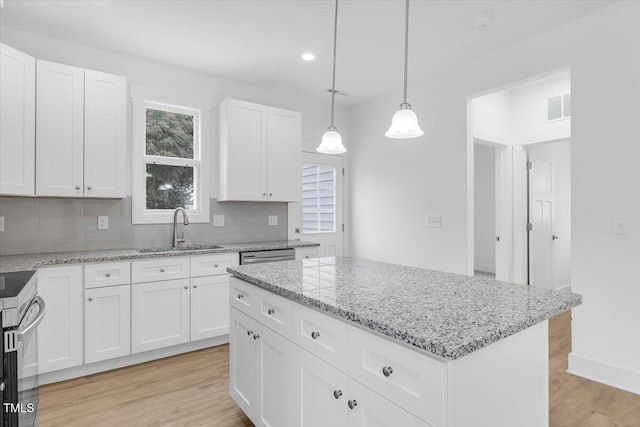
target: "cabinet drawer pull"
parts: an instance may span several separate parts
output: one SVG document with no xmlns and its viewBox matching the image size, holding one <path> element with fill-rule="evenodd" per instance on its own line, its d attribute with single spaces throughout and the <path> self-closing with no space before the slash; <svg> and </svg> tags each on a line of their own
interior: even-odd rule
<svg viewBox="0 0 640 427">
<path fill-rule="evenodd" d="M 93 297 L 89 297 L 88 299 L 90 302 L 93 301 Z"/>
<path fill-rule="evenodd" d="M 249 336 L 253 334 L 253 331 L 249 330 L 248 329 L 247 334 Z"/>
<path fill-rule="evenodd" d="M 93 187 L 89 186 L 88 185 L 87 190 L 91 191 L 89 190 L 92 190 L 92 188 Z"/>
<path fill-rule="evenodd" d="M 389 377 L 393 372 L 393 368 L 391 367 L 383 367 L 382 371 L 384 376 L 387 377 Z"/>
<path fill-rule="evenodd" d="M 219 267 L 219 264 L 214 264 L 214 267 L 217 268 Z"/>
<path fill-rule="evenodd" d="M 189 287 L 188 286 L 184 286 L 184 288 L 186 291 Z"/>
<path fill-rule="evenodd" d="M 320 336 L 320 332 L 314 331 L 312 331 L 311 335 L 312 339 L 316 339 Z"/>
<path fill-rule="evenodd" d="M 272 195 L 273 197 L 273 193 L 269 193 L 270 198 Z"/>
<path fill-rule="evenodd" d="M 160 272 L 163 273 L 165 272 L 165 269 L 164 268 L 160 268 Z"/>
<path fill-rule="evenodd" d="M 354 409 L 357 405 L 357 401 L 354 399 L 348 401 L 348 405 L 350 409 Z"/>
<path fill-rule="evenodd" d="M 244 295 L 240 293 L 240 294 L 237 295 L 237 299 L 243 299 L 244 297 Z"/>
<path fill-rule="evenodd" d="M 75 186 L 76 191 L 77 190 L 80 190 L 80 186 Z"/>
<path fill-rule="evenodd" d="M 268 315 L 271 315 L 275 313 L 275 310 L 273 308 L 269 308 L 268 311 Z"/>
<path fill-rule="evenodd" d="M 343 394 L 341 390 L 334 390 L 333 394 L 335 399 L 339 399 L 342 395 Z"/>
<path fill-rule="evenodd" d="M 108 278 L 111 277 L 111 273 L 107 273 L 104 275 Z"/>
<path fill-rule="evenodd" d="M 255 340 L 259 339 L 259 334 L 254 334 L 253 337 L 254 341 Z"/>
<path fill-rule="evenodd" d="M 193 285 L 193 288 L 196 289 L 197 287 L 197 285 Z"/>
</svg>

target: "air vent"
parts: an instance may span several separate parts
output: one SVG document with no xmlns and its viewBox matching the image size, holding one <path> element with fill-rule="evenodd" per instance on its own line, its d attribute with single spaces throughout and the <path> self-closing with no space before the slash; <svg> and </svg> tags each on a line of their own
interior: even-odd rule
<svg viewBox="0 0 640 427">
<path fill-rule="evenodd" d="M 345 92 L 338 89 L 335 89 L 335 94 L 337 95 L 344 96 L 348 96 L 348 93 Z M 334 92 L 334 90 L 330 88 L 326 90 L 329 94 L 330 93 Z"/>
</svg>

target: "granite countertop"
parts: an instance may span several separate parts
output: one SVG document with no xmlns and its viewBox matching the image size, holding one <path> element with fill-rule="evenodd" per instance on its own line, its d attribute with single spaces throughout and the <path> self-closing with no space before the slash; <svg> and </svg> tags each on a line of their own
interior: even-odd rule
<svg viewBox="0 0 640 427">
<path fill-rule="evenodd" d="M 318 309 L 445 359 L 456 359 L 557 315 L 581 304 L 583 298 L 578 294 L 461 275 L 346 257 L 331 257 L 305 260 L 230 267 L 228 271 L 239 278 L 299 303 Z"/>
<path fill-rule="evenodd" d="M 33 270 L 45 266 L 68 264 L 115 261 L 176 256 L 183 256 L 239 252 L 320 246 L 318 243 L 298 240 L 275 241 L 240 243 L 226 243 L 216 244 L 220 248 L 208 249 L 200 249 L 194 245 L 194 249 L 173 251 L 165 248 L 163 252 L 141 252 L 137 249 L 108 250 L 35 254 L 0 256 L 0 273 Z M 163 248 L 156 248 L 162 251 Z"/>
</svg>

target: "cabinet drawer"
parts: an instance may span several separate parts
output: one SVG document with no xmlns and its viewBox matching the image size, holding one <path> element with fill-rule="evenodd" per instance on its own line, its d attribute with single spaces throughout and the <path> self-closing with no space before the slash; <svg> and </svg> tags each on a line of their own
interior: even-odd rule
<svg viewBox="0 0 640 427">
<path fill-rule="evenodd" d="M 85 265 L 84 269 L 85 277 L 85 288 L 94 288 L 129 284 L 131 281 L 131 270 L 129 262 L 114 262 L 112 263 L 102 263 Z"/>
<path fill-rule="evenodd" d="M 254 294 L 254 318 L 261 323 L 291 341 L 292 329 L 292 301 L 286 299 L 277 295 L 261 289 L 255 289 Z"/>
<path fill-rule="evenodd" d="M 164 258 L 137 261 L 133 261 L 131 265 L 132 269 L 132 283 L 142 283 L 147 282 L 189 278 L 189 257 L 162 257 Z"/>
<path fill-rule="evenodd" d="M 191 277 L 199 277 L 203 276 L 227 274 L 226 268 L 232 266 L 238 265 L 238 260 L 239 256 L 236 252 L 231 254 L 219 254 L 211 255 L 191 256 Z"/>
<path fill-rule="evenodd" d="M 318 247 L 310 247 L 306 248 L 296 248 L 295 251 L 295 259 L 297 260 L 301 260 L 313 258 L 317 258 L 318 256 Z"/>
<path fill-rule="evenodd" d="M 237 309 L 250 317 L 254 317 L 253 308 L 255 302 L 257 289 L 256 286 L 249 284 L 238 278 L 231 276 L 229 280 L 230 282 L 229 298 L 231 306 Z"/>
<path fill-rule="evenodd" d="M 293 340 L 296 344 L 343 372 L 348 372 L 348 325 L 345 323 L 326 315 L 298 304 L 293 304 Z"/>
<path fill-rule="evenodd" d="M 349 373 L 352 378 L 421 419 L 435 427 L 441 427 L 443 423 L 445 406 L 444 401 L 446 373 L 446 363 L 431 359 L 425 355 L 393 343 L 387 340 L 356 328 L 351 327 L 349 337 Z"/>
</svg>

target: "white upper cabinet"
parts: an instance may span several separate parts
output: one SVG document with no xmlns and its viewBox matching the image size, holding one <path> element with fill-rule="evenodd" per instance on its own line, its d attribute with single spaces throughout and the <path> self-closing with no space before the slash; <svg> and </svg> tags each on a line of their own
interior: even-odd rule
<svg viewBox="0 0 640 427">
<path fill-rule="evenodd" d="M 120 198 L 125 197 L 126 160 L 126 78 L 94 71 L 86 70 L 85 75 L 84 150 L 84 196 Z"/>
<path fill-rule="evenodd" d="M 83 196 L 83 188 L 84 77 L 84 70 L 80 68 L 43 61 L 37 61 L 37 114 L 36 137 L 37 148 L 36 155 L 36 194 L 40 196 Z"/>
<path fill-rule="evenodd" d="M 225 99 L 220 105 L 219 169 L 220 173 L 218 200 L 253 201 L 272 201 L 291 202 L 300 200 L 301 150 L 301 114 L 299 113 L 233 99 Z"/>
<path fill-rule="evenodd" d="M 126 132 L 126 79 L 66 65 L 37 60 L 36 187 L 36 196 L 80 197 L 102 197 L 121 198 L 125 196 Z"/>
<path fill-rule="evenodd" d="M 0 194 L 7 195 L 33 196 L 35 191 L 35 100 L 36 67 L 34 58 L 8 46 L 0 43 L 0 111 Z"/>
</svg>

